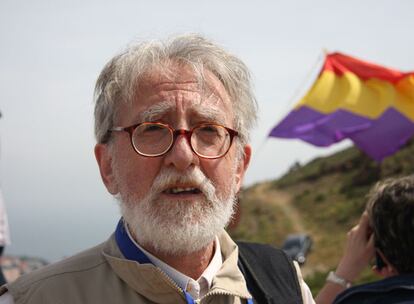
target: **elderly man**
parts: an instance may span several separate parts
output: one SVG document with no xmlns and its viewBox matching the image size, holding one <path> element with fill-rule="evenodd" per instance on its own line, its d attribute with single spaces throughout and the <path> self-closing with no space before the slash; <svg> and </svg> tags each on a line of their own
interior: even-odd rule
<svg viewBox="0 0 414 304">
<path fill-rule="evenodd" d="M 102 71 L 96 86 L 95 131 L 97 142 L 95 153 L 103 181 L 108 191 L 119 200 L 122 217 L 113 235 L 103 244 L 22 278 L 2 288 L 1 303 L 152 303 L 253 303 L 251 291 L 258 286 L 245 284 L 252 277 L 248 269 L 255 268 L 254 263 L 243 267 L 239 260 L 238 247 L 223 229 L 231 218 L 236 195 L 239 190 L 251 156 L 251 148 L 248 144 L 249 132 L 256 119 L 256 105 L 251 89 L 249 73 L 246 67 L 239 59 L 199 36 L 189 35 L 174 38 L 165 42 L 149 42 L 131 46 L 111 60 Z M 313 303 L 310 293 L 299 272 L 289 261 L 279 258 L 283 272 L 275 272 L 273 281 L 281 283 L 271 287 L 281 295 L 280 303 Z M 274 303 L 270 296 L 265 300 L 254 299 L 261 303 Z M 261 255 L 252 248 L 253 254 Z M 283 275 L 293 273 L 293 277 Z"/>
</svg>

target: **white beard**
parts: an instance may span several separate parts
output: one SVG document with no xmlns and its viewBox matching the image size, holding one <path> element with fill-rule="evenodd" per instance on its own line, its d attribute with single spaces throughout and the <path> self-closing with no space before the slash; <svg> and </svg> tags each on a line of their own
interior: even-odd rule
<svg viewBox="0 0 414 304">
<path fill-rule="evenodd" d="M 196 167 L 185 175 L 178 173 L 174 170 L 168 168 L 161 171 L 155 180 L 148 195 L 141 199 L 135 198 L 133 194 L 121 193 L 116 197 L 121 201 L 120 205 L 121 213 L 136 241 L 144 247 L 148 246 L 157 252 L 165 254 L 176 255 L 192 253 L 208 246 L 229 222 L 234 212 L 236 185 L 234 177 L 229 193 L 219 198 L 216 194 L 216 189 L 210 180 Z M 162 190 L 169 186 L 180 183 L 190 184 L 198 187 L 204 195 L 203 199 L 197 202 L 160 200 L 159 196 Z"/>
</svg>

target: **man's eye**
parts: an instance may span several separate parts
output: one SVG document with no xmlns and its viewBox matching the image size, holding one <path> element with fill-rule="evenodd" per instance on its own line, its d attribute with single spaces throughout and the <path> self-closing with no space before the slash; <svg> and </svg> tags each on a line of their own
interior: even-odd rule
<svg viewBox="0 0 414 304">
<path fill-rule="evenodd" d="M 199 131 L 205 133 L 216 133 L 218 132 L 218 128 L 216 126 L 210 125 L 205 125 L 207 126 L 203 126 L 199 128 Z"/>
<path fill-rule="evenodd" d="M 158 125 L 145 125 L 143 129 L 143 132 L 151 132 L 160 131 L 165 129 L 165 127 Z"/>
</svg>

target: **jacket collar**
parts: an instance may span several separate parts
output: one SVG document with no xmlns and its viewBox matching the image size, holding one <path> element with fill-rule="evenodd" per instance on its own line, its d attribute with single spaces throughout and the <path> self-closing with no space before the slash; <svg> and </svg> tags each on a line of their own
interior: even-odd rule
<svg viewBox="0 0 414 304">
<path fill-rule="evenodd" d="M 113 271 L 127 284 L 138 293 L 150 300 L 157 303 L 184 303 L 185 301 L 182 290 L 166 275 L 158 268 L 151 264 L 141 264 L 135 261 L 125 259 L 117 245 L 113 234 L 104 247 L 103 254 Z M 237 265 L 238 259 L 238 250 L 237 246 L 231 239 L 224 229 L 218 237 L 223 259 L 223 264 L 212 281 L 211 289 L 206 296 L 212 296 L 215 294 L 226 294 L 246 298 L 251 297 L 247 289 L 245 280 Z"/>
</svg>

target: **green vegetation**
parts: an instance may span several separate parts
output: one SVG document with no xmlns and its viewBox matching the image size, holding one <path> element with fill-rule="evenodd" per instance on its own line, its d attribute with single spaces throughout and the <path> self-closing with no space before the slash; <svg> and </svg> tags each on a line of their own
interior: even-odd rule
<svg viewBox="0 0 414 304">
<path fill-rule="evenodd" d="M 240 201 L 241 201 L 241 218 L 237 228 L 231 231 L 233 238 L 239 240 L 253 241 L 261 243 L 280 245 L 281 240 L 283 240 L 285 235 L 292 230 L 292 224 L 286 217 L 282 216 L 278 207 L 268 203 L 261 199 L 257 199 L 258 193 L 256 187 L 252 187 L 243 191 Z"/>
<path fill-rule="evenodd" d="M 255 185 L 243 191 L 241 199 L 241 219 L 238 226 L 230 232 L 234 238 L 267 243 L 280 246 L 287 233 L 298 232 L 293 230 L 294 224 L 286 218 L 278 205 L 269 203 L 269 201 L 276 200 L 275 191 L 286 193 L 291 196 L 289 204 L 299 212 L 303 226 L 312 237 L 314 241 L 313 249 L 303 270 L 304 275 L 314 294 L 318 292 L 324 283 L 329 270 L 334 269 L 342 253 L 347 231 L 356 224 L 365 207 L 365 198 L 369 190 L 377 181 L 387 178 L 412 174 L 414 170 L 414 142 L 410 141 L 403 150 L 386 159 L 380 164 L 373 161 L 356 148 L 352 147 L 328 157 L 315 159 L 303 166 L 297 163 L 282 177 L 269 183 Z M 359 282 L 367 282 L 376 278 L 368 268 L 362 275 Z"/>
</svg>

